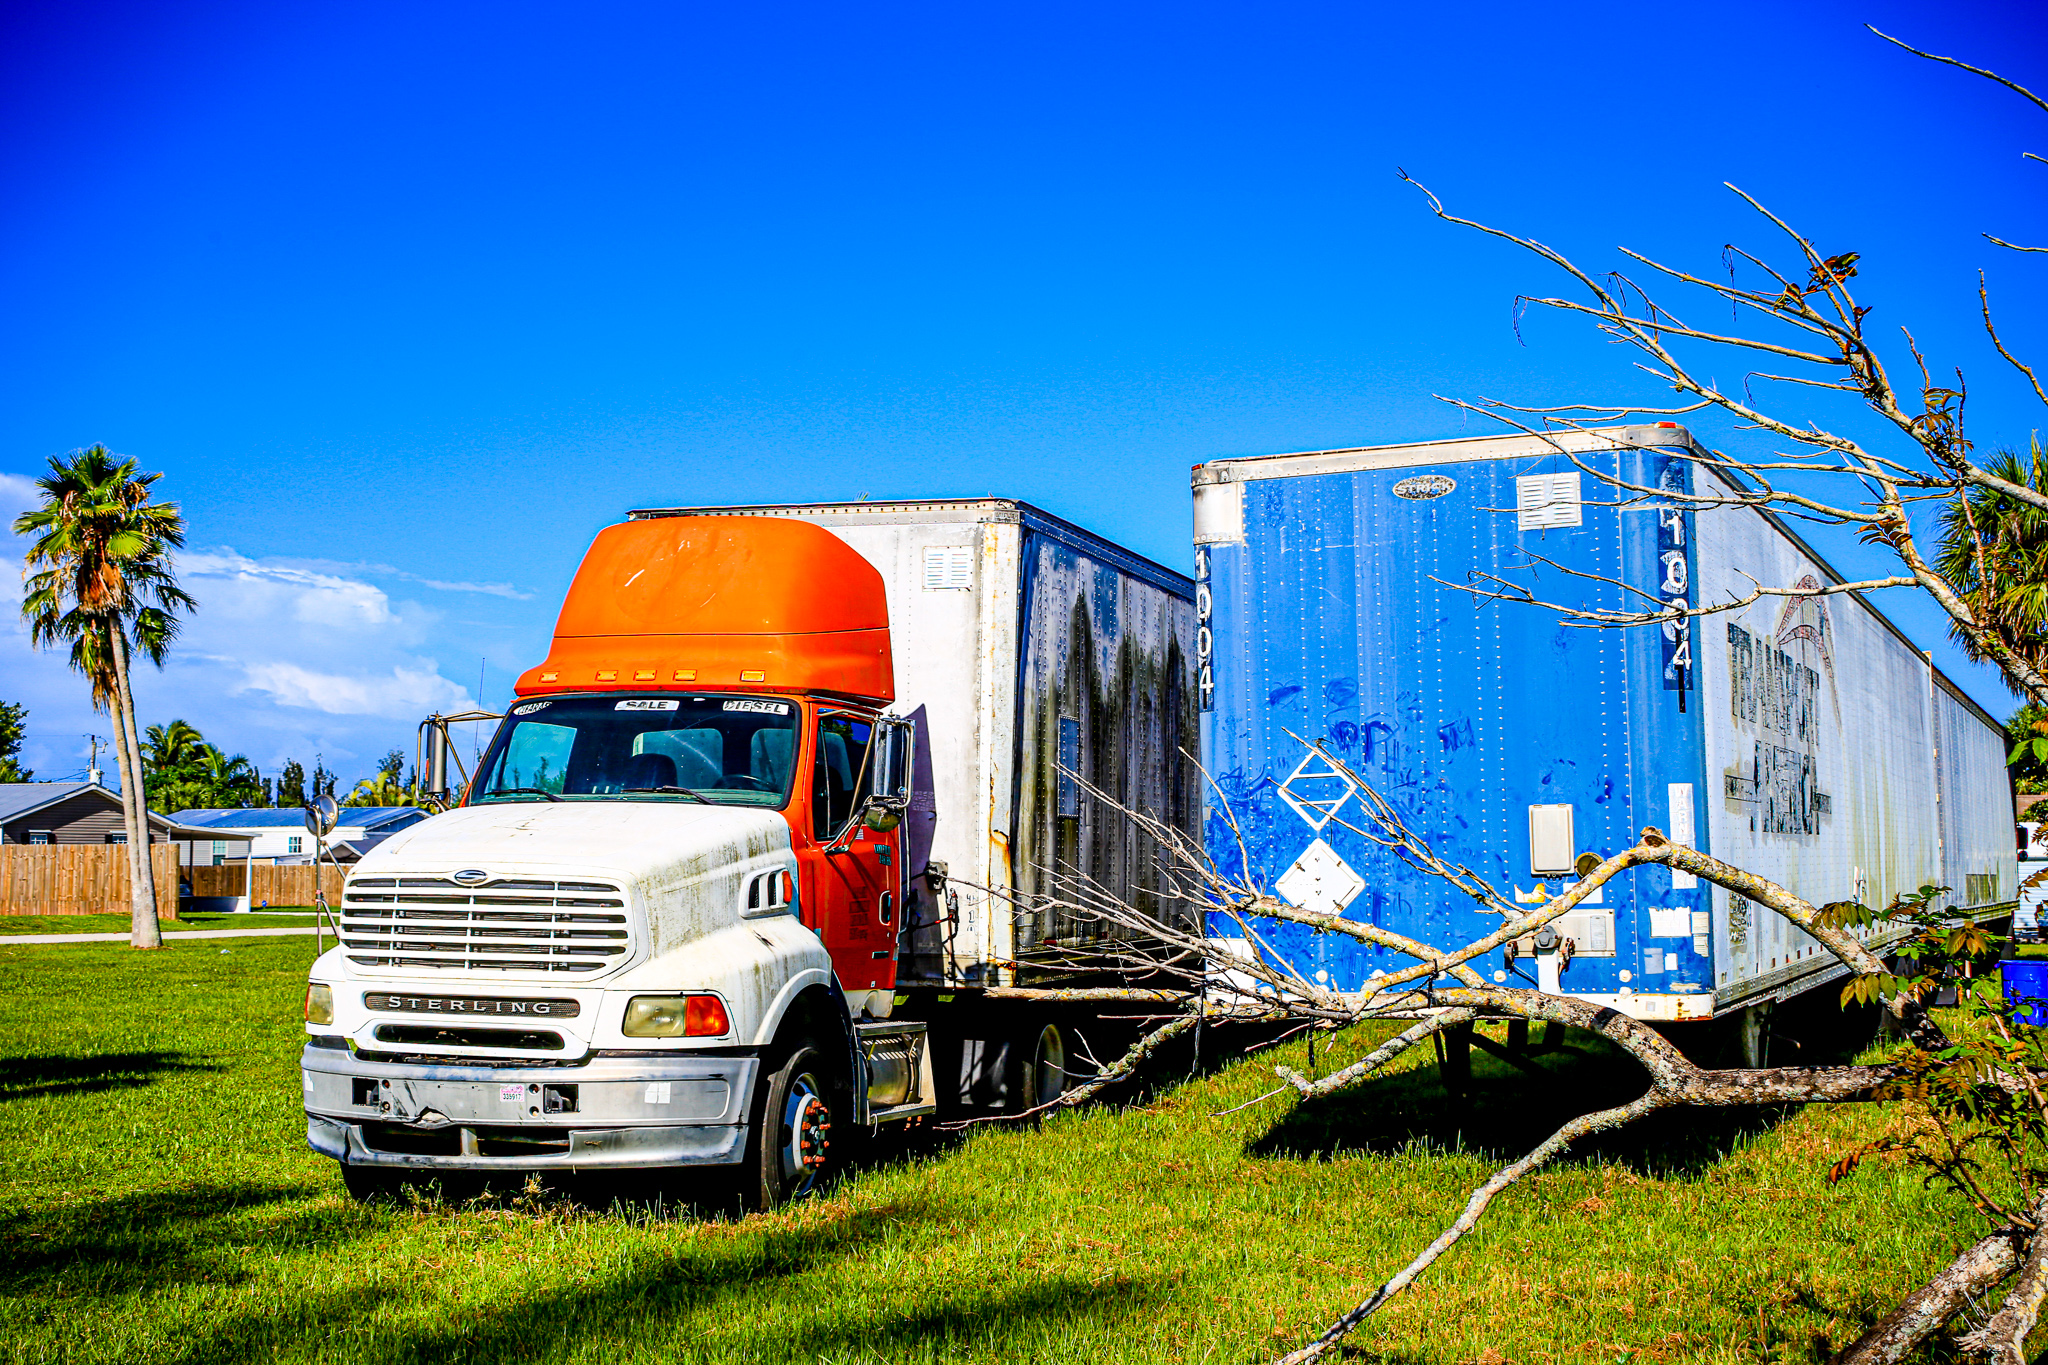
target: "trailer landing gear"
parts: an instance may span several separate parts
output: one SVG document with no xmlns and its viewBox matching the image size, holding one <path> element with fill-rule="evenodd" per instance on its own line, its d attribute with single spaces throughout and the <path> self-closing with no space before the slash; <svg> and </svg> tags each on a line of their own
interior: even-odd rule
<svg viewBox="0 0 2048 1365">
<path fill-rule="evenodd" d="M 1547 1020 L 1541 1038 L 1532 1044 L 1530 1040 L 1529 1020 L 1521 1019 L 1508 1020 L 1505 1042 L 1496 1041 L 1471 1023 L 1451 1026 L 1435 1035 L 1440 1081 L 1455 1102 L 1462 1103 L 1469 1099 L 1472 1088 L 1471 1053 L 1475 1047 L 1533 1076 L 1544 1074 L 1531 1058 L 1560 1050 L 1564 1045 L 1565 1027 Z"/>
</svg>

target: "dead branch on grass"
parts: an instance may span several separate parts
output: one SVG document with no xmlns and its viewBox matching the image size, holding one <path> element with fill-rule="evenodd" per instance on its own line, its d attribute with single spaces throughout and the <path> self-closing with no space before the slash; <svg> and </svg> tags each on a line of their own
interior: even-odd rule
<svg viewBox="0 0 2048 1365">
<path fill-rule="evenodd" d="M 1528 1153 L 1489 1175 L 1442 1233 L 1312 1342 L 1280 1359 L 1279 1365 L 1317 1361 L 1410 1285 L 1477 1226 L 1496 1198 L 1585 1139 L 1666 1109 L 1883 1101 L 1924 1082 L 1925 1060 L 1952 1048 L 1952 1041 L 1928 1011 L 1926 992 L 1897 979 L 1833 907 L 1816 906 L 1787 889 L 1645 828 L 1636 844 L 1601 862 L 1570 891 L 1533 908 L 1505 904 L 1465 867 L 1443 859 L 1403 821 L 1397 809 L 1325 745 L 1304 741 L 1305 747 L 1358 788 L 1366 817 L 1348 828 L 1503 918 L 1501 928 L 1452 950 L 1419 944 L 1364 923 L 1302 909 L 1218 870 L 1190 840 L 1065 771 L 1099 807 L 1151 834 L 1161 852 L 1161 883 L 1205 909 L 1209 922 L 1198 930 L 1186 915 L 1140 910 L 1076 873 L 1050 877 L 1059 910 L 1112 931 L 1103 943 L 1072 949 L 1071 963 L 1109 970 L 1172 976 L 1201 993 L 1190 1012 L 1149 1034 L 1116 1067 L 1034 1113 L 1082 1102 L 1131 1071 L 1162 1042 L 1206 1022 L 1301 1020 L 1322 1027 L 1377 1020 L 1414 1021 L 1365 1056 L 1319 1079 L 1277 1064 L 1278 1092 L 1316 1099 L 1355 1089 L 1419 1044 L 1446 1030 L 1484 1019 L 1539 1021 L 1593 1034 L 1623 1050 L 1644 1068 L 1650 1087 L 1633 1102 L 1570 1120 Z M 1701 1068 L 1649 1025 L 1602 1003 L 1485 981 L 1470 965 L 1474 958 L 1553 923 L 1605 881 L 1650 865 L 1690 872 L 1787 919 L 1833 955 L 1857 979 L 1886 984 L 1876 995 L 1905 1040 L 1900 1058 L 1880 1064 L 1729 1069 Z M 1948 1322 L 1968 1298 L 2009 1277 L 2022 1258 L 1997 1248 L 2036 1245 L 2032 1229 L 2014 1229 L 1991 1238 L 1839 1358 L 1843 1365 L 1892 1359 Z M 1308 924 L 1409 955 L 1413 965 L 1377 976 L 1362 991 L 1342 992 L 1308 980 L 1270 948 L 1264 928 L 1274 921 Z M 2024 1068 L 1980 1079 L 1983 1087 L 2043 1110 L 2032 1073 Z M 2031 1279 L 2008 1297 L 2011 1323 L 2031 1325 L 2040 1311 Z M 2040 1298 L 2048 1298 L 2048 1266 L 2042 1267 Z M 1983 1331 L 2007 1331 L 2001 1317 Z"/>
</svg>

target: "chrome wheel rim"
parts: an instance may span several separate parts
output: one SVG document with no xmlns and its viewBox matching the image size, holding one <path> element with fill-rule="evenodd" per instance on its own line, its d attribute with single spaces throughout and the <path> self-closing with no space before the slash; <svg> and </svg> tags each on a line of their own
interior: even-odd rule
<svg viewBox="0 0 2048 1365">
<path fill-rule="evenodd" d="M 779 1156 L 782 1179 L 791 1196 L 805 1194 L 814 1188 L 824 1165 L 829 1141 L 830 1111 L 815 1077 L 806 1071 L 793 1079 L 784 1105 Z"/>
</svg>

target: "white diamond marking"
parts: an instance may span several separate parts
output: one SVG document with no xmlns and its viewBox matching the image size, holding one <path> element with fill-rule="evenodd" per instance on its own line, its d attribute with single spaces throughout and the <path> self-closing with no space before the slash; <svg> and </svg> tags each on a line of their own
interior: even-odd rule
<svg viewBox="0 0 2048 1365">
<path fill-rule="evenodd" d="M 1320 833 L 1358 789 L 1352 779 L 1315 751 L 1311 751 L 1278 790 L 1279 794 L 1314 831 Z"/>
<path fill-rule="evenodd" d="M 1324 841 L 1316 839 L 1278 880 L 1275 888 L 1281 897 L 1296 907 L 1317 915 L 1332 916 L 1339 914 L 1364 888 L 1364 880 Z"/>
</svg>

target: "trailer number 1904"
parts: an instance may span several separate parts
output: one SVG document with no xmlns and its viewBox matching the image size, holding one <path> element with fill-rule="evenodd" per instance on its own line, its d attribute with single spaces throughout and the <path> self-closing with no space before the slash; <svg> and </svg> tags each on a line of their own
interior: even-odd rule
<svg viewBox="0 0 2048 1365">
<path fill-rule="evenodd" d="M 1691 557 L 1689 527 L 1691 515 L 1683 501 L 1657 508 L 1659 595 L 1674 615 L 1663 623 L 1663 687 L 1677 692 L 1679 710 L 1684 712 L 1694 662 L 1691 648 L 1692 622 L 1687 614 L 1690 604 Z M 1665 491 L 1682 496 L 1687 493 L 1687 471 L 1682 461 L 1672 460 L 1664 469 L 1658 483 Z"/>
</svg>

